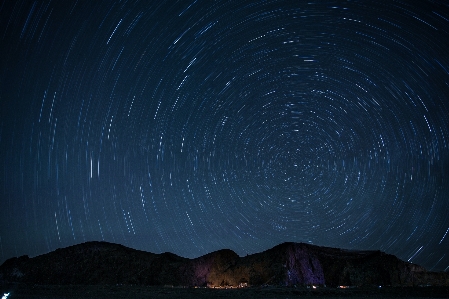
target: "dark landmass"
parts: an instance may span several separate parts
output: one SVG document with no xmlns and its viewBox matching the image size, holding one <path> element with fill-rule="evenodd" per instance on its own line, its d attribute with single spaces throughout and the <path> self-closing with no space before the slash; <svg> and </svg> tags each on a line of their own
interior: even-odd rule
<svg viewBox="0 0 449 299">
<path fill-rule="evenodd" d="M 88 242 L 58 250 L 32 258 L 24 256 L 7 260 L 0 267 L 0 279 L 2 291 L 15 290 L 16 294 L 13 298 L 31 298 L 29 294 L 49 291 L 47 298 L 62 298 L 58 291 L 63 293 L 72 288 L 70 294 L 81 294 L 76 298 L 101 298 L 97 293 L 105 294 L 111 298 L 125 292 L 131 288 L 135 294 L 132 298 L 138 298 L 141 289 L 144 298 L 189 297 L 193 291 L 196 297 L 210 298 L 218 294 L 209 292 L 220 292 L 220 297 L 238 297 L 279 298 L 294 294 L 310 296 L 358 296 L 362 293 L 377 295 L 386 292 L 391 296 L 408 297 L 449 297 L 449 274 L 442 272 L 430 272 L 415 264 L 405 262 L 392 255 L 377 251 L 352 251 L 300 243 L 284 243 L 263 252 L 241 257 L 231 250 L 219 250 L 194 259 L 187 259 L 171 253 L 156 254 L 132 249 L 121 245 L 104 242 Z M 213 290 L 209 288 L 220 288 L 224 290 Z M 195 286 L 207 289 L 194 289 Z"/>
<path fill-rule="evenodd" d="M 328 299 L 337 298 L 429 298 L 449 298 L 449 289 L 446 287 L 386 287 L 382 288 L 364 287 L 347 289 L 327 288 L 322 287 L 315 289 L 304 287 L 277 287 L 273 286 L 230 289 L 190 288 L 184 288 L 153 286 L 143 286 L 121 285 L 117 286 L 101 285 L 88 286 L 84 285 L 29 285 L 22 284 L 18 285 L 10 285 L 0 288 L 0 295 L 9 292 L 8 299 L 53 299 L 72 298 L 95 299 L 121 299 L 128 298 L 139 299 L 192 298 L 268 298 L 272 299 L 281 298 L 324 298 Z"/>
</svg>

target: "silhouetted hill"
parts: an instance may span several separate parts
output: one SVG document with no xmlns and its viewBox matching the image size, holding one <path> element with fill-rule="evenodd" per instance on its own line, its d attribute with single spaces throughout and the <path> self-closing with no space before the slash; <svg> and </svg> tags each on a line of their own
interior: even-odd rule
<svg viewBox="0 0 449 299">
<path fill-rule="evenodd" d="M 277 285 L 278 286 L 308 285 L 347 286 L 399 286 L 430 285 L 449 286 L 449 274 L 430 272 L 417 265 L 402 261 L 396 257 L 379 251 L 352 251 L 335 248 L 330 248 L 300 243 L 283 243 L 263 252 L 241 257 L 231 250 L 219 250 L 194 259 L 183 258 L 171 253 L 154 254 L 125 247 L 121 245 L 104 242 L 88 242 L 61 249 L 33 258 L 26 256 L 8 259 L 0 267 L 0 280 L 4 282 L 20 282 L 29 284 L 76 285 L 102 285 L 131 284 L 135 285 L 208 286 L 212 287 Z"/>
</svg>

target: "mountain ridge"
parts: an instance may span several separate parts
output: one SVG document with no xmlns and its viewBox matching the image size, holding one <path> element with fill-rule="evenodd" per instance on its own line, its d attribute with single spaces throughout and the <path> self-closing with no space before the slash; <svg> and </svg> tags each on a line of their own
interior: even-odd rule
<svg viewBox="0 0 449 299">
<path fill-rule="evenodd" d="M 118 244 L 100 241 L 93 241 L 70 246 L 31 258 L 25 256 L 10 258 L 0 266 L 0 281 L 36 284 L 68 285 L 72 284 L 91 285 L 119 284 L 140 285 L 200 286 L 217 287 L 234 287 L 272 285 L 287 286 L 315 285 L 320 286 L 364 286 L 368 285 L 397 286 L 405 286 L 426 285 L 449 286 L 449 273 L 431 272 L 418 265 L 403 261 L 392 255 L 379 251 L 366 250 L 361 251 L 319 246 L 303 243 L 285 242 L 264 251 L 242 257 L 230 249 L 222 249 L 191 259 L 168 252 L 158 254 L 134 249 Z"/>
</svg>

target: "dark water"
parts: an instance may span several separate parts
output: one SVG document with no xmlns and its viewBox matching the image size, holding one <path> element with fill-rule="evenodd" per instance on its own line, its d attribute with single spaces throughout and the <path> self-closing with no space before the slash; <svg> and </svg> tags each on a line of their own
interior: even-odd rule
<svg viewBox="0 0 449 299">
<path fill-rule="evenodd" d="M 97 299 L 134 298 L 138 299 L 159 298 L 271 298 L 329 298 L 327 299 L 336 298 L 449 298 L 449 287 L 444 287 L 388 288 L 361 288 L 347 289 L 319 288 L 317 289 L 277 287 L 235 289 L 174 288 L 164 287 L 128 286 L 80 286 L 76 285 L 64 286 L 34 285 L 35 286 L 19 285 L 4 285 L 0 287 L 1 295 L 8 293 L 7 299 L 25 298 L 30 299 L 66 299 L 64 298 Z"/>
</svg>

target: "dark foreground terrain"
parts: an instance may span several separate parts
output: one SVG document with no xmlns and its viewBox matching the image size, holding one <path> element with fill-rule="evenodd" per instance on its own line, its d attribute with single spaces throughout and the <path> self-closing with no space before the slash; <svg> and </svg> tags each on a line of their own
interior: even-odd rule
<svg viewBox="0 0 449 299">
<path fill-rule="evenodd" d="M 0 267 L 0 283 L 18 283 L 28 285 L 112 285 L 151 286 L 224 287 L 251 286 L 256 288 L 267 285 L 293 287 L 310 285 L 325 286 L 335 289 L 339 286 L 361 287 L 366 286 L 380 286 L 411 287 L 420 285 L 449 287 L 449 274 L 442 272 L 431 272 L 418 265 L 402 261 L 395 256 L 379 251 L 358 251 L 324 247 L 301 243 L 283 243 L 263 252 L 241 257 L 231 250 L 227 249 L 216 251 L 194 259 L 184 258 L 171 253 L 158 254 L 136 250 L 117 244 L 102 242 L 88 242 L 60 249 L 43 255 L 31 258 L 27 256 L 15 257 L 7 260 Z"/>
<path fill-rule="evenodd" d="M 8 299 L 24 298 L 31 299 L 58 299 L 69 298 L 92 299 L 115 299 L 134 298 L 138 299 L 159 298 L 278 298 L 363 298 L 449 298 L 449 287 L 409 287 L 357 288 L 346 289 L 328 288 L 319 288 L 315 289 L 286 287 L 261 287 L 234 289 L 183 288 L 158 287 L 146 286 L 132 286 L 128 285 L 116 286 L 94 286 L 72 285 L 59 286 L 55 285 L 36 285 L 32 286 L 23 284 L 10 284 L 0 286 L 0 295 L 9 293 Z"/>
<path fill-rule="evenodd" d="M 9 259 L 0 266 L 0 295 L 5 299 L 52 299 L 75 298 L 85 299 L 164 298 L 308 298 L 449 298 L 449 274 L 442 272 L 430 272 L 420 266 L 403 261 L 394 256 L 378 251 L 357 251 L 323 247 L 300 243 L 283 243 L 263 252 L 241 257 L 231 250 L 226 249 L 213 252 L 194 259 L 185 258 L 169 253 L 156 254 L 136 250 L 117 244 L 102 242 L 88 242 L 60 249 L 37 257 L 23 256 Z"/>
</svg>

